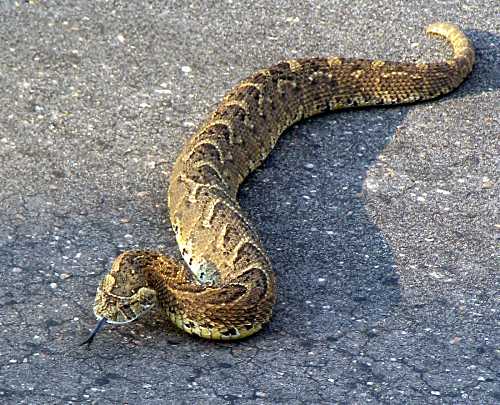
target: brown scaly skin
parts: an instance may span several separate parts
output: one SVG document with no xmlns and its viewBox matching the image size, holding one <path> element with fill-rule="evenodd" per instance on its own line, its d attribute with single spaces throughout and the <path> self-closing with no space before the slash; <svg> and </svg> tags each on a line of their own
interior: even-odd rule
<svg viewBox="0 0 500 405">
<path fill-rule="evenodd" d="M 474 61 L 474 51 L 470 42 L 455 24 L 438 23 L 428 27 L 427 33 L 447 38 L 454 50 L 453 58 L 443 62 L 422 64 L 339 58 L 335 57 L 289 60 L 259 71 L 230 90 L 215 111 L 186 144 L 173 168 L 168 195 L 170 218 L 183 257 L 188 266 L 155 252 L 137 251 L 125 252 L 116 259 L 111 270 L 98 288 L 94 309 L 97 318 L 113 323 L 131 322 L 157 303 L 175 324 L 187 332 L 211 339 L 238 339 L 255 333 L 270 319 L 275 296 L 275 278 L 267 255 L 256 233 L 240 208 L 236 198 L 239 186 L 248 174 L 263 162 L 284 130 L 296 122 L 319 113 L 352 107 L 410 103 L 434 98 L 454 90 L 471 71 Z"/>
</svg>

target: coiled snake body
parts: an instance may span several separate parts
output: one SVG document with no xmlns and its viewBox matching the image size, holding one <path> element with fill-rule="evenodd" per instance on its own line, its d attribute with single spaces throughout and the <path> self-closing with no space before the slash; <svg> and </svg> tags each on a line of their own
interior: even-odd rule
<svg viewBox="0 0 500 405">
<path fill-rule="evenodd" d="M 469 40 L 454 24 L 438 23 L 429 26 L 426 32 L 443 37 L 451 43 L 455 55 L 444 62 L 419 64 L 373 60 L 349 59 L 335 57 L 289 60 L 257 72 L 231 89 L 214 112 L 187 143 L 178 157 L 172 172 L 168 194 L 170 219 L 186 266 L 174 259 L 153 251 L 128 251 L 118 256 L 97 289 L 94 310 L 100 326 L 104 323 L 125 323 L 136 319 L 157 304 L 178 327 L 189 333 L 211 339 L 237 339 L 256 333 L 270 318 L 276 295 L 275 282 L 269 259 L 256 233 L 237 202 L 238 188 L 247 175 L 260 165 L 271 151 L 281 133 L 296 122 L 319 113 L 353 107 L 407 103 L 430 99 L 449 92 L 458 86 L 471 71 L 474 61 L 474 50 Z M 88 342 L 93 340 L 97 327 Z"/>
</svg>

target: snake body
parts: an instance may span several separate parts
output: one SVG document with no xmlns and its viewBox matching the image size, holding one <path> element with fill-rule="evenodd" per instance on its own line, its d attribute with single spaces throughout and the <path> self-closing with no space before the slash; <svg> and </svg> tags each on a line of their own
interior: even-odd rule
<svg viewBox="0 0 500 405">
<path fill-rule="evenodd" d="M 238 204 L 237 197 L 238 188 L 245 178 L 266 159 L 283 131 L 300 120 L 324 112 L 355 107 L 408 103 L 431 99 L 449 92 L 459 86 L 472 69 L 474 61 L 474 51 L 470 41 L 457 26 L 445 22 L 429 25 L 426 32 L 446 38 L 453 48 L 453 57 L 443 62 L 421 64 L 331 57 L 288 60 L 257 72 L 241 82 L 228 92 L 216 109 L 184 146 L 173 167 L 168 194 L 170 219 L 185 264 L 157 252 L 147 251 L 127 251 L 115 259 L 111 271 L 105 276 L 97 290 L 94 311 L 97 317 L 111 323 L 124 323 L 132 321 L 157 304 L 178 327 L 189 333 L 212 339 L 237 339 L 256 333 L 270 319 L 276 296 L 276 283 L 269 259 L 255 231 Z"/>
</svg>

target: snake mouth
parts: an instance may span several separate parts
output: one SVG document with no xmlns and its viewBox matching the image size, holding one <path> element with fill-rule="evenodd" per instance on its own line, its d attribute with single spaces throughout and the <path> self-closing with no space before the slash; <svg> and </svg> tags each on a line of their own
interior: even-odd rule
<svg viewBox="0 0 500 405">
<path fill-rule="evenodd" d="M 130 323 L 136 320 L 154 307 L 154 305 L 144 306 L 141 307 L 141 312 L 136 313 L 128 302 L 124 304 L 119 304 L 114 307 L 112 311 L 108 311 L 111 315 L 106 316 L 106 315 L 99 313 L 95 310 L 94 314 L 98 322 L 102 320 L 102 319 L 106 319 L 106 323 L 117 325 L 121 325 Z"/>
<path fill-rule="evenodd" d="M 105 318 L 107 323 L 120 325 L 129 323 L 136 320 L 155 306 L 156 301 L 144 296 L 144 294 L 134 294 L 130 296 L 121 296 L 113 294 L 109 292 L 98 289 L 98 290 L 94 307 L 94 314 L 99 322 L 100 321 Z"/>
<path fill-rule="evenodd" d="M 94 313 L 97 320 L 98 321 L 94 329 L 86 340 L 80 344 L 80 346 L 85 345 L 90 346 L 98 332 L 107 324 L 111 324 L 120 325 L 129 323 L 134 321 L 154 307 L 156 303 L 148 301 L 139 302 L 135 299 L 135 295 L 130 297 L 121 297 L 111 294 L 107 294 L 100 290 L 99 289 L 96 297 L 96 304 L 94 307 Z M 107 305 L 100 305 L 102 298 L 106 298 Z M 109 300 L 112 296 L 113 300 Z"/>
</svg>

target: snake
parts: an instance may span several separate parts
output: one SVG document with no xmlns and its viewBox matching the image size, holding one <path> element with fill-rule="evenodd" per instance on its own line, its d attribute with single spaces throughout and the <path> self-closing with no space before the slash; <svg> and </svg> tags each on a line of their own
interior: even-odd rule
<svg viewBox="0 0 500 405">
<path fill-rule="evenodd" d="M 90 344 L 98 331 L 104 324 L 125 324 L 135 320 L 156 307 L 178 327 L 188 333 L 212 340 L 233 340 L 247 337 L 257 332 L 270 321 L 276 297 L 276 278 L 270 260 L 257 233 L 238 202 L 238 190 L 244 179 L 265 160 L 284 131 L 301 120 L 322 113 L 358 107 L 411 103 L 432 99 L 450 92 L 459 86 L 472 70 L 475 59 L 474 49 L 471 42 L 457 25 L 441 22 L 428 25 L 426 32 L 447 41 L 453 49 L 452 57 L 444 61 L 428 63 L 415 63 L 335 57 L 319 57 L 287 60 L 256 72 L 229 90 L 215 109 L 188 140 L 176 160 L 171 173 L 168 195 L 169 217 L 183 261 L 165 255 L 158 251 L 140 250 L 125 251 L 118 256 L 98 286 L 93 309 L 99 323 L 85 343 Z"/>
</svg>

